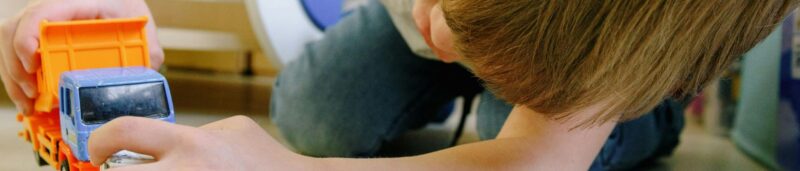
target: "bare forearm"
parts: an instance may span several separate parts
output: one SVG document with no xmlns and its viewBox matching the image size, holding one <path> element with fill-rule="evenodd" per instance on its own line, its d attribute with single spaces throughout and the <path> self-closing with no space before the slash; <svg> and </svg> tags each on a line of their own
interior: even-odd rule
<svg viewBox="0 0 800 171">
<path fill-rule="evenodd" d="M 552 151 L 545 144 L 537 145 L 532 145 L 540 148 L 531 148 L 531 141 L 524 138 L 509 138 L 468 144 L 423 155 L 409 157 L 395 158 L 351 159 L 339 158 L 328 158 L 322 159 L 324 164 L 328 169 L 341 170 L 586 170 L 584 166 L 555 158 L 546 154 L 556 154 L 565 152 Z M 537 143 L 545 143 L 541 141 Z"/>
<path fill-rule="evenodd" d="M 500 133 L 498 139 L 463 145 L 423 155 L 399 158 L 346 159 L 342 158 L 327 158 L 318 160 L 326 169 L 341 170 L 587 170 L 616 123 L 605 123 L 592 128 L 580 129 L 573 129 L 575 124 L 550 120 L 524 108 L 515 108 L 512 112 Z"/>
</svg>

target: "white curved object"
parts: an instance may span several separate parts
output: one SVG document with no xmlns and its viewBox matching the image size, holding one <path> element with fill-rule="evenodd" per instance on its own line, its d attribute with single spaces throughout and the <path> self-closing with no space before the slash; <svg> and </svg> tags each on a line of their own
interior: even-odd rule
<svg viewBox="0 0 800 171">
<path fill-rule="evenodd" d="M 302 52 L 305 45 L 309 42 L 321 39 L 323 35 L 322 31 L 317 28 L 305 13 L 300 0 L 245 0 L 251 23 L 256 36 L 261 48 L 272 63 L 284 65 L 298 57 Z"/>
</svg>

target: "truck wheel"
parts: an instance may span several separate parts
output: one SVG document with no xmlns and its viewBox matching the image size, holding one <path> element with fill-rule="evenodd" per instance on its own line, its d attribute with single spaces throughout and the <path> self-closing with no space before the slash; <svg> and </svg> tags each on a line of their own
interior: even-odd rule
<svg viewBox="0 0 800 171">
<path fill-rule="evenodd" d="M 33 153 L 34 151 L 34 155 L 36 162 L 36 164 L 39 166 L 45 166 L 49 164 L 42 158 L 38 152 L 39 151 L 34 150 Z"/>
<path fill-rule="evenodd" d="M 63 171 L 70 171 L 69 163 L 67 159 L 64 159 L 61 163 L 61 165 L 60 170 Z"/>
</svg>

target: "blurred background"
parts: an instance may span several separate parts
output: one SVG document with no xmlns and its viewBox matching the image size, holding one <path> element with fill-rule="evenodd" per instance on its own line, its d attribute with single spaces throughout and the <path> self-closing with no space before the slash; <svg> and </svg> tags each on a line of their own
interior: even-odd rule
<svg viewBox="0 0 800 171">
<path fill-rule="evenodd" d="M 178 124 L 197 126 L 234 115 L 246 115 L 252 117 L 277 139 L 282 139 L 269 120 L 270 88 L 282 65 L 298 54 L 304 43 L 321 38 L 324 29 L 333 24 L 348 10 L 360 4 L 362 0 L 349 1 L 335 0 L 326 1 L 258 0 L 146 0 L 159 27 L 158 36 L 167 56 L 160 72 L 166 76 L 171 88 Z M 792 103 L 798 103 L 788 91 L 800 86 L 795 81 L 800 78 L 800 72 L 794 77 L 782 73 L 797 69 L 800 62 L 790 47 L 795 46 L 793 18 L 787 26 L 781 27 L 730 69 L 724 78 L 704 90 L 687 108 L 687 120 L 680 144 L 672 156 L 643 166 L 640 170 L 795 170 L 800 161 L 797 157 L 797 119 L 798 114 L 792 110 Z M 23 128 L 15 119 L 16 111 L 4 91 L 0 91 L 0 150 L 0 170 L 52 170 L 52 167 L 40 167 L 35 164 L 30 145 L 16 135 Z M 423 129 L 410 132 L 397 143 L 388 145 L 398 147 L 397 155 L 419 150 L 423 152 L 447 146 L 457 124 L 457 117 L 451 117 L 442 124 L 433 124 Z M 0 3 L 0 21 L 11 17 L 26 6 L 27 0 L 5 0 Z M 474 113 L 467 121 L 467 128 L 459 143 L 477 142 Z M 459 99 L 453 113 L 459 113 L 464 101 Z"/>
</svg>

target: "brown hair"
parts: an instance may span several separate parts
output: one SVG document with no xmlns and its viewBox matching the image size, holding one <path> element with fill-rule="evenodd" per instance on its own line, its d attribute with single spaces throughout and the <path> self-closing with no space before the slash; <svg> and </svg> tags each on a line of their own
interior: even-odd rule
<svg viewBox="0 0 800 171">
<path fill-rule="evenodd" d="M 797 2 L 793 0 L 547 0 L 513 0 L 491 1 L 461 0 L 443 0 L 442 5 L 447 23 L 454 33 L 456 50 L 471 64 L 476 75 L 483 80 L 494 94 L 510 103 L 523 105 L 533 110 L 555 118 L 564 118 L 577 111 L 601 102 L 607 102 L 604 111 L 588 120 L 582 122 L 584 126 L 612 121 L 633 119 L 652 109 L 668 96 L 680 98 L 690 96 L 720 75 L 732 62 L 771 32 L 787 13 L 794 8 Z"/>
</svg>

